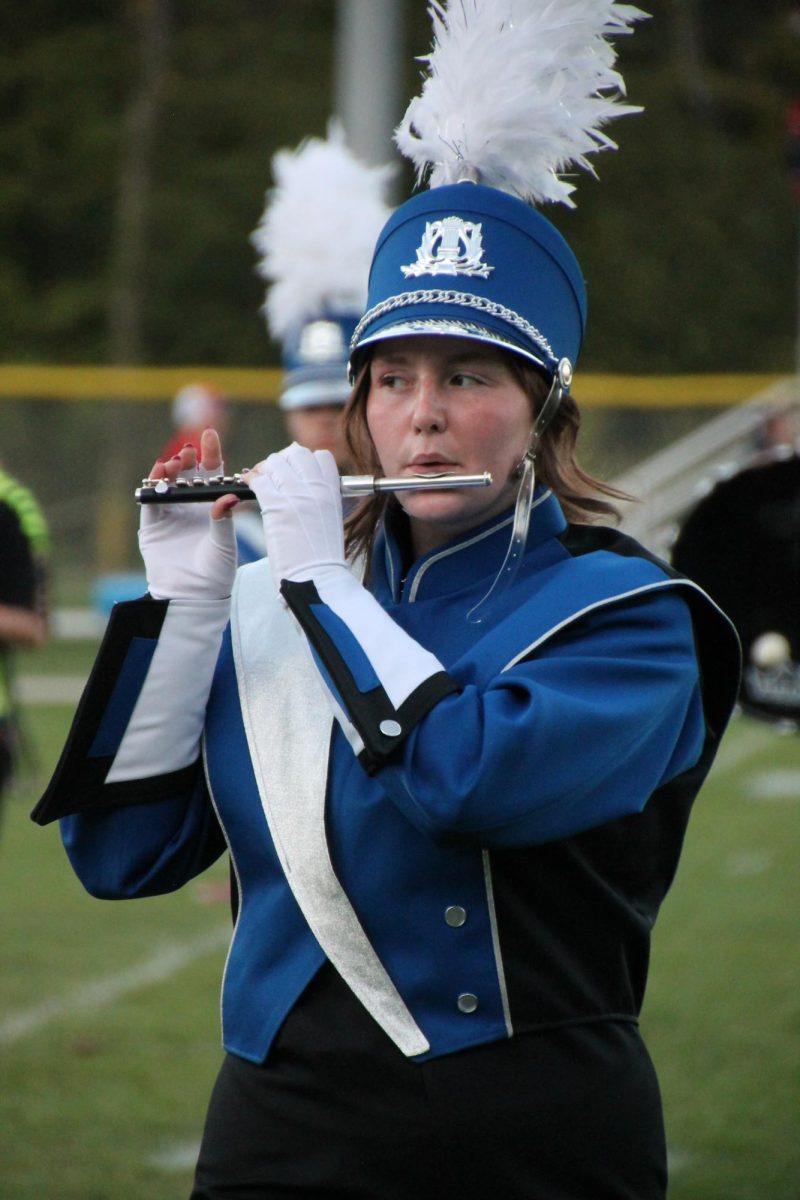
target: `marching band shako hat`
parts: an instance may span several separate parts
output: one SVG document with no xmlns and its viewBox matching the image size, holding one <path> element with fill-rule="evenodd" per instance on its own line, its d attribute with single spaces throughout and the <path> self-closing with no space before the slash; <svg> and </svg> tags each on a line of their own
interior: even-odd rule
<svg viewBox="0 0 800 1200">
<path fill-rule="evenodd" d="M 351 375 L 359 364 L 359 351 L 382 338 L 420 333 L 450 333 L 508 347 L 540 366 L 566 392 L 581 345 L 586 315 L 586 293 L 578 262 L 560 232 L 532 205 L 555 202 L 573 206 L 570 170 L 576 167 L 593 172 L 587 155 L 615 146 L 602 128 L 612 119 L 640 109 L 620 103 L 625 83 L 614 67 L 616 53 L 609 37 L 626 34 L 645 15 L 630 4 L 603 0 L 429 0 L 435 37 L 421 94 L 412 100 L 394 136 L 399 149 L 417 168 L 417 183 L 427 182 L 429 189 L 403 204 L 384 226 L 373 257 L 366 311 L 351 341 Z"/>
<path fill-rule="evenodd" d="M 259 255 L 257 271 L 269 284 L 263 309 L 270 335 L 281 343 L 284 376 L 278 405 L 284 410 L 345 403 L 350 393 L 347 371 L 350 339 L 364 306 L 369 265 L 375 240 L 390 211 L 383 197 L 392 168 L 364 165 L 347 147 L 342 125 L 331 120 L 326 138 L 308 138 L 296 150 L 280 150 L 272 157 L 273 188 L 268 192 L 261 220 L 251 239 Z"/>
<path fill-rule="evenodd" d="M 559 361 L 566 357 L 574 366 L 581 346 L 586 316 L 586 291 L 579 264 L 566 241 L 552 223 L 525 202 L 498 189 L 464 181 L 417 194 L 392 215 L 378 239 L 370 275 L 367 307 L 351 342 L 355 363 L 359 349 L 379 339 L 421 333 L 449 333 L 511 348 L 553 374 Z"/>
<path fill-rule="evenodd" d="M 345 404 L 351 390 L 347 374 L 350 341 L 360 313 L 322 315 L 290 330 L 283 340 L 282 356 L 285 372 L 278 406 L 285 411 L 321 405 Z"/>
</svg>

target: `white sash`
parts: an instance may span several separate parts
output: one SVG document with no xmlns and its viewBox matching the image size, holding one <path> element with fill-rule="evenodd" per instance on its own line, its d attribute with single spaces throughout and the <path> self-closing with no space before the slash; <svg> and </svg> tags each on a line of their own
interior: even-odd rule
<svg viewBox="0 0 800 1200">
<path fill-rule="evenodd" d="M 323 951 L 370 1014 L 407 1057 L 425 1053 L 430 1047 L 376 954 L 333 870 L 325 833 L 325 805 L 329 750 L 333 719 L 331 703 L 298 626 L 276 595 L 266 559 L 238 570 L 231 612 L 233 653 L 244 726 L 264 814 L 287 881 L 306 920 Z"/>
</svg>

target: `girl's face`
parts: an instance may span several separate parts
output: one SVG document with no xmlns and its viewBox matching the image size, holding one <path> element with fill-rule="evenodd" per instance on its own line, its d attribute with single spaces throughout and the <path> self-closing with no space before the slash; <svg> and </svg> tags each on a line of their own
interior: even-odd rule
<svg viewBox="0 0 800 1200">
<path fill-rule="evenodd" d="M 388 476 L 448 473 L 473 474 L 490 471 L 493 482 L 489 487 L 439 491 L 397 492 L 397 499 L 409 516 L 414 552 L 423 554 L 503 511 L 513 503 L 518 485 L 515 472 L 528 446 L 533 422 L 532 403 L 506 363 L 502 350 L 455 336 L 421 335 L 388 339 L 377 344 L 371 360 L 367 404 L 367 423 L 383 472 Z"/>
</svg>

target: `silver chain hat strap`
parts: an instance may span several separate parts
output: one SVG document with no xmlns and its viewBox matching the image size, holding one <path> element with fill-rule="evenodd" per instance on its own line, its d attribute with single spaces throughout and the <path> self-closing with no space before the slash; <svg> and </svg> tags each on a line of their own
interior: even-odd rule
<svg viewBox="0 0 800 1200">
<path fill-rule="evenodd" d="M 572 382 L 572 366 L 568 359 L 563 358 L 558 363 L 549 392 L 534 422 L 530 444 L 522 461 L 522 471 L 514 511 L 510 541 L 502 564 L 489 589 L 482 599 L 467 613 L 467 621 L 472 624 L 481 624 L 493 606 L 514 581 L 526 546 L 535 488 L 535 455 L 543 433 L 555 415 Z"/>
</svg>

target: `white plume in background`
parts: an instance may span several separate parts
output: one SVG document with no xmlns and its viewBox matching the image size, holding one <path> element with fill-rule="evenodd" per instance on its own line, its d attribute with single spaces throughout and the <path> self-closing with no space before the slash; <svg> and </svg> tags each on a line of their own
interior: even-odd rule
<svg viewBox="0 0 800 1200">
<path fill-rule="evenodd" d="M 263 309 L 272 336 L 280 341 L 292 329 L 324 314 L 337 315 L 364 311 L 370 262 L 377 237 L 391 211 L 384 198 L 394 166 L 372 167 L 360 162 L 346 146 L 342 124 L 331 120 L 326 139 L 309 138 L 295 150 L 280 150 L 271 158 L 274 187 L 267 192 L 264 213 L 251 239 L 259 255 L 257 271 L 270 284 Z"/>
<path fill-rule="evenodd" d="M 561 177 L 573 166 L 595 174 L 586 155 L 616 145 L 601 129 L 611 119 L 642 110 L 619 102 L 625 94 L 624 80 L 614 68 L 617 53 L 607 38 L 632 32 L 631 25 L 649 15 L 630 5 L 599 0 L 434 0 L 429 9 L 433 21 L 434 41 L 432 52 L 420 60 L 429 66 L 420 96 L 412 100 L 394 136 L 398 148 L 416 165 L 418 184 L 427 178 L 431 188 L 469 178 L 513 194 L 528 202 L 558 201 L 572 207 L 573 185 Z"/>
</svg>

